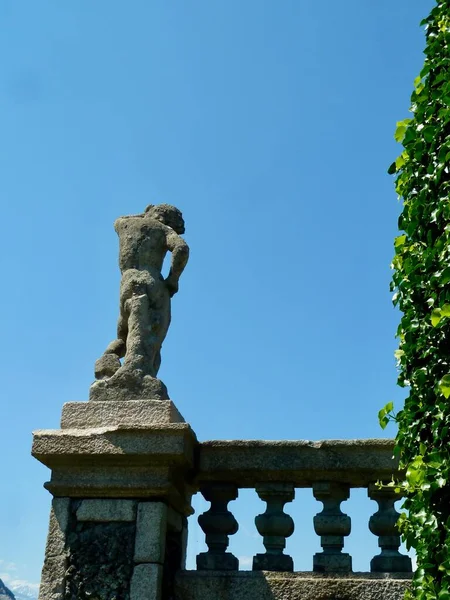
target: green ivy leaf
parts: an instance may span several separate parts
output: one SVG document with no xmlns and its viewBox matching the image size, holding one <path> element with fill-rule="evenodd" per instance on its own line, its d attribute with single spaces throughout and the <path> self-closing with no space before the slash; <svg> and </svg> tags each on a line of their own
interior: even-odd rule
<svg viewBox="0 0 450 600">
<path fill-rule="evenodd" d="M 440 381 L 438 385 L 440 391 L 444 396 L 447 400 L 450 396 L 450 374 L 446 374 Z"/>
<path fill-rule="evenodd" d="M 441 285 L 445 285 L 450 282 L 450 267 L 446 267 L 442 272 L 440 280 Z"/>
<path fill-rule="evenodd" d="M 396 171 L 398 171 L 404 167 L 404 166 L 407 162 L 409 157 L 407 152 L 405 151 L 396 159 L 395 164 Z"/>
<path fill-rule="evenodd" d="M 379 423 L 382 429 L 385 429 L 389 422 L 390 418 L 389 414 L 393 411 L 394 405 L 392 401 L 386 404 L 378 413 L 378 417 Z"/>
<path fill-rule="evenodd" d="M 390 166 L 388 169 L 388 174 L 392 175 L 396 173 L 396 162 L 394 161 Z"/>
<path fill-rule="evenodd" d="M 437 308 L 433 310 L 431 314 L 431 322 L 434 328 L 435 327 L 440 324 L 440 322 L 442 318 L 442 312 L 440 308 Z"/>
<path fill-rule="evenodd" d="M 394 356 L 399 362 L 404 354 L 404 351 L 400 349 L 398 349 L 394 352 Z"/>
<path fill-rule="evenodd" d="M 394 136 L 395 140 L 400 143 L 402 142 L 406 132 L 408 125 L 412 120 L 413 119 L 405 119 L 405 120 L 398 122 L 397 123 L 396 130 Z"/>
<path fill-rule="evenodd" d="M 436 133 L 436 128 L 431 126 L 427 126 L 422 130 L 422 134 L 425 140 L 430 143 L 431 142 L 435 139 Z"/>
<path fill-rule="evenodd" d="M 404 245 L 406 241 L 407 237 L 406 235 L 402 235 L 397 237 L 396 236 L 394 243 L 395 248 L 398 248 Z"/>
<path fill-rule="evenodd" d="M 378 415 L 378 418 L 380 426 L 383 430 L 386 428 L 389 422 L 389 418 L 386 416 L 385 415 L 383 416 Z"/>
</svg>

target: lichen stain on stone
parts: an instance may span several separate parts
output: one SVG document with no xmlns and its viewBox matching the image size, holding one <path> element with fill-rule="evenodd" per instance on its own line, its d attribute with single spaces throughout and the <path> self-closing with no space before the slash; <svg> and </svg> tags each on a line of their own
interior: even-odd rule
<svg viewBox="0 0 450 600">
<path fill-rule="evenodd" d="M 66 575 L 66 586 L 64 600 L 130 600 L 130 584 L 133 568 L 133 550 L 135 535 L 135 523 L 89 523 L 78 523 L 68 539 L 69 553 L 69 565 Z"/>
</svg>

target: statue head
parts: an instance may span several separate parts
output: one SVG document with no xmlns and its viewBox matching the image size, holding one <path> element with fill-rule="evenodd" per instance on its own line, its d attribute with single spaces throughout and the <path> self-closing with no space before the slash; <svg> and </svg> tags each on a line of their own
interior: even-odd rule
<svg viewBox="0 0 450 600">
<path fill-rule="evenodd" d="M 144 215 L 161 222 L 173 229 L 178 234 L 183 234 L 185 231 L 185 225 L 181 211 L 172 205 L 164 204 L 160 204 L 158 205 L 149 205 L 145 210 Z"/>
</svg>

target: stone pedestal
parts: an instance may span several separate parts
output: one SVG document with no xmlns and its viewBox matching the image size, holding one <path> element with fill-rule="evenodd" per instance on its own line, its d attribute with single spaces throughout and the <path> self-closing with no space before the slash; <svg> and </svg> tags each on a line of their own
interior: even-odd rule
<svg viewBox="0 0 450 600">
<path fill-rule="evenodd" d="M 115 597 L 125 600 L 160 600 L 164 586 L 170 586 L 175 571 L 183 566 L 187 536 L 187 518 L 192 512 L 190 500 L 192 492 L 187 483 L 189 470 L 193 467 L 196 438 L 171 401 L 143 400 L 142 401 L 69 403 L 64 406 L 60 430 L 42 430 L 34 432 L 33 455 L 51 469 L 51 480 L 44 486 L 54 495 L 39 600 L 82 600 L 90 598 L 105 600 Z"/>
</svg>

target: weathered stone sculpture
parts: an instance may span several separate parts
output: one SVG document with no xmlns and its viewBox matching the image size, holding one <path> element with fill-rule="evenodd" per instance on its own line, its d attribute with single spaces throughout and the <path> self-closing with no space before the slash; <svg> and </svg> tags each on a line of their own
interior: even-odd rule
<svg viewBox="0 0 450 600">
<path fill-rule="evenodd" d="M 113 224 L 119 237 L 120 249 L 119 264 L 122 275 L 120 290 L 120 313 L 117 330 L 117 339 L 110 343 L 102 357 L 96 361 L 95 370 L 96 381 L 91 385 L 90 400 L 127 400 L 168 399 L 167 387 L 157 377 L 161 359 L 161 347 L 171 322 L 171 298 L 178 290 L 179 279 L 187 263 L 189 252 L 188 244 L 179 236 L 186 231 L 182 214 L 177 208 L 166 204 L 149 205 L 142 214 L 121 217 Z M 173 255 L 169 274 L 165 280 L 161 273 L 164 259 L 169 250 Z"/>
</svg>

